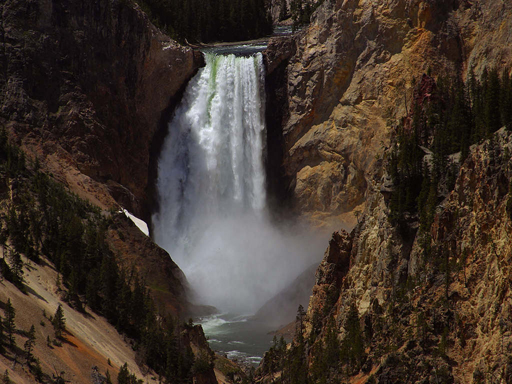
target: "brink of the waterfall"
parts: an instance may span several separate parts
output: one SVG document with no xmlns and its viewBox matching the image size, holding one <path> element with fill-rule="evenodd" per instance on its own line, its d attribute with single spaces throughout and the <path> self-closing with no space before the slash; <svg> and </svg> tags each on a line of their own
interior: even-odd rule
<svg viewBox="0 0 512 384">
<path fill-rule="evenodd" d="M 272 296 L 309 266 L 317 244 L 305 235 L 299 242 L 296 236 L 277 228 L 271 224 L 267 214 L 263 152 L 265 142 L 263 67 L 261 52 L 250 57 L 223 56 L 208 52 L 205 56 L 206 64 L 190 82 L 169 126 L 169 131 L 159 160 L 157 185 L 160 211 L 153 216 L 153 236 L 156 242 L 168 251 L 184 271 L 193 289 L 203 303 L 215 306 L 221 310 L 242 314 L 253 313 Z"/>
</svg>

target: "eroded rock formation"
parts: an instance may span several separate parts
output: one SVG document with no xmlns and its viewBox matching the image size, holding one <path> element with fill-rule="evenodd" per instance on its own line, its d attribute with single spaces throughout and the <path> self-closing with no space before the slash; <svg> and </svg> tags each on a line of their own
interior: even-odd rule
<svg viewBox="0 0 512 384">
<path fill-rule="evenodd" d="M 512 251 L 508 239 L 512 233 L 511 217 L 506 207 L 511 198 L 509 189 L 512 134 L 502 129 L 496 133 L 494 138 L 474 147 L 462 167 L 454 190 L 437 209 L 435 220 L 430 232 L 433 248 L 427 253 L 418 236 L 409 242 L 389 224 L 384 198 L 377 192 L 368 201 L 364 217 L 350 235 L 336 232 L 317 272 L 317 279 L 308 310 L 305 339 L 313 333 L 324 337 L 329 318 L 334 318 L 342 339 L 346 333 L 345 325 L 350 304 L 355 303 L 359 313 L 362 331 L 366 337 L 367 353 L 361 375 L 368 378 L 371 372 L 378 382 L 434 382 L 439 379 L 464 383 L 477 382 L 480 377 L 498 377 L 506 382 L 512 378 L 512 367 L 507 357 L 512 347 L 511 316 Z M 322 321 L 314 324 L 312 319 L 320 314 Z"/>
<path fill-rule="evenodd" d="M 279 127 L 269 126 L 269 137 L 282 138 L 283 152 L 279 162 L 273 163 L 273 167 L 280 167 L 281 187 L 280 196 L 290 197 L 298 212 L 320 225 L 341 219 L 355 223 L 354 216 L 342 214 L 362 209 L 374 170 L 380 166 L 379 158 L 389 143 L 389 135 L 394 122 L 406 115 L 414 84 L 427 71 L 440 75 L 466 75 L 470 69 L 479 75 L 485 67 L 510 63 L 512 31 L 511 5 L 505 2 L 483 1 L 431 1 L 408 0 L 370 1 L 325 1 L 313 16 L 311 25 L 285 44 L 281 41 L 272 41 L 267 52 L 267 65 L 270 73 L 268 101 L 278 100 L 278 112 L 271 116 L 280 122 Z"/>
<path fill-rule="evenodd" d="M 512 135 L 503 128 L 486 141 L 472 147 L 458 174 L 454 189 L 439 196 L 433 225 L 425 234 L 418 230 L 418 217 L 404 217 L 404 230 L 391 224 L 388 198 L 393 188 L 385 170 L 387 149 L 397 121 L 407 122 L 413 98 L 421 105 L 435 84 L 430 76 L 424 76 L 418 93 L 414 95 L 415 84 L 429 71 L 435 78 L 446 76 L 466 78 L 472 70 L 477 76 L 492 68 L 509 69 L 512 62 L 512 5 L 504 2 L 484 1 L 340 1 L 324 1 L 308 28 L 289 41 L 273 40 L 266 54 L 270 100 L 279 100 L 281 129 L 269 134 L 283 142 L 280 178 L 284 181 L 283 196 L 291 198 L 296 211 L 322 226 L 334 219 L 344 218 L 343 213 L 361 211 L 350 234 L 343 231 L 334 233 L 317 274 L 305 321 L 302 341 L 309 375 L 332 382 L 393 383 L 512 381 L 511 349 L 511 251 L 508 240 L 511 235 L 510 155 Z M 363 352 L 357 357 L 360 365 L 353 365 L 343 341 L 348 335 L 354 306 L 357 312 Z M 268 371 L 264 363 L 260 382 L 274 379 L 291 371 Z M 333 364 L 326 366 L 333 333 L 339 342 Z M 296 336 L 289 357 L 300 350 L 301 339 Z M 300 365 L 293 357 L 288 362 Z"/>
</svg>

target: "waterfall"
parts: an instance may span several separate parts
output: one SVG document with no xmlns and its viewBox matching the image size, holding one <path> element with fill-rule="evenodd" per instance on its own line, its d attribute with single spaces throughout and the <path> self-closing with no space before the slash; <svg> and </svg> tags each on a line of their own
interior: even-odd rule
<svg viewBox="0 0 512 384">
<path fill-rule="evenodd" d="M 267 216 L 263 154 L 265 136 L 263 76 L 264 72 L 261 52 L 251 57 L 222 56 L 209 53 L 205 56 L 206 64 L 190 82 L 169 126 L 169 134 L 164 143 L 158 166 L 157 187 L 160 211 L 152 216 L 154 240 L 165 249 L 184 271 L 191 285 L 203 303 L 213 305 L 222 310 L 243 313 L 253 312 L 306 266 L 311 257 L 304 254 L 303 246 L 271 224 Z"/>
</svg>

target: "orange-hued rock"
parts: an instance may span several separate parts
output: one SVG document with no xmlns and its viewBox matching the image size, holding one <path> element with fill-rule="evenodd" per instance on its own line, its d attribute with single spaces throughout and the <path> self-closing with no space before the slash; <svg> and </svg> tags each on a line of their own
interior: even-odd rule
<svg viewBox="0 0 512 384">
<path fill-rule="evenodd" d="M 92 382 L 91 376 L 96 372 L 104 376 L 108 370 L 114 383 L 121 366 L 126 362 L 130 371 L 148 383 L 157 383 L 152 372 L 143 372 L 137 364 L 135 352 L 127 339 L 102 317 L 87 309 L 88 313 L 82 313 L 72 308 L 62 300 L 64 292 L 59 289 L 56 283 L 60 278 L 54 268 L 47 262 L 38 265 L 23 259 L 27 264 L 24 270 L 24 280 L 27 287 L 27 294 L 23 293 L 9 282 L 3 279 L 0 294 L 0 302 L 5 303 L 9 298 L 16 312 L 15 322 L 17 329 L 16 342 L 21 352 L 26 340 L 24 332 L 29 330 L 32 324 L 35 328 L 35 342 L 33 354 L 40 362 L 43 373 L 49 377 L 60 374 L 62 378 L 73 383 L 88 384 Z M 12 381 L 17 384 L 31 384 L 37 382 L 33 375 L 29 373 L 24 354 L 20 353 L 16 356 L 11 353 L 0 354 L 0 368 L 2 373 L 7 370 Z M 60 346 L 53 344 L 54 332 L 50 318 L 61 304 L 64 312 L 66 330 L 63 335 L 64 339 Z"/>
<path fill-rule="evenodd" d="M 304 338 L 319 343 L 326 335 L 329 322 L 333 319 L 340 341 L 346 336 L 345 322 L 351 303 L 356 304 L 366 348 L 364 365 L 347 376 L 342 370 L 334 370 L 332 378 L 365 382 L 372 373 L 378 382 L 435 382 L 436 374 L 449 382 L 473 383 L 483 374 L 501 378 L 506 382 L 512 379 L 512 365 L 508 357 L 512 346 L 511 322 L 512 310 L 512 248 L 509 239 L 512 235 L 512 216 L 507 208 L 512 200 L 510 189 L 510 154 L 512 150 L 512 133 L 502 128 L 491 139 L 472 147 L 469 155 L 462 165 L 454 189 L 437 208 L 433 225 L 427 234 L 416 231 L 418 223 L 411 219 L 401 231 L 390 224 L 388 217 L 389 210 L 382 194 L 378 192 L 379 182 L 374 185 L 365 210 L 350 235 L 342 231 L 334 234 L 316 274 L 317 278 L 309 304 L 304 330 Z M 310 364 L 317 358 L 312 347 L 307 355 Z M 424 245 L 426 240 L 430 247 L 427 251 Z M 427 367 L 436 367 L 437 373 Z"/>
<path fill-rule="evenodd" d="M 342 0 L 322 3 L 310 26 L 287 43 L 275 39 L 266 54 L 270 76 L 268 100 L 280 100 L 280 127 L 270 126 L 269 137 L 280 139 L 283 144 L 281 161 L 284 196 L 291 197 L 296 212 L 321 225 L 343 213 L 360 210 L 352 233 L 335 233 L 319 267 L 304 326 L 308 368 L 323 358 L 317 352 L 326 346 L 329 325 L 334 326 L 339 342 L 347 335 L 345 325 L 352 303 L 357 308 L 365 347 L 365 356 L 359 367 L 352 372 L 346 361 L 330 368 L 328 382 L 367 383 L 484 382 L 488 380 L 512 382 L 511 285 L 512 250 L 509 239 L 512 235 L 510 178 L 511 133 L 502 129 L 486 142 L 473 146 L 458 175 L 454 190 L 443 195 L 444 200 L 436 208 L 434 223 L 426 235 L 418 231 L 418 218 L 406 216 L 401 228 L 393 228 L 389 218 L 388 198 L 393 187 L 384 167 L 390 138 L 399 120 L 407 124 L 413 98 L 419 105 L 430 97 L 438 76 L 460 76 L 465 80 L 472 70 L 478 76 L 487 68 L 509 69 L 512 65 L 512 3 L 488 0 L 478 1 L 361 1 Z M 286 80 L 275 79 L 277 72 Z"/>
<path fill-rule="evenodd" d="M 511 4 L 507 2 L 485 1 L 428 1 L 408 0 L 368 1 L 324 1 L 313 16 L 311 24 L 285 44 L 280 37 L 271 42 L 266 53 L 267 65 L 270 75 L 267 83 L 269 106 L 278 105 L 280 114 L 270 114 L 269 138 L 282 140 L 283 152 L 279 159 L 272 159 L 274 167 L 281 166 L 281 196 L 291 199 L 295 211 L 319 225 L 325 225 L 329 218 L 352 212 L 367 199 L 369 180 L 380 165 L 379 159 L 388 145 L 392 126 L 407 113 L 415 83 L 429 70 L 436 76 L 443 75 L 452 76 L 474 70 L 477 75 L 486 67 L 505 66 L 511 62 L 512 27 Z M 278 81 L 271 76 L 275 70 L 285 79 Z M 286 63 L 286 68 L 280 70 L 276 63 Z"/>
</svg>

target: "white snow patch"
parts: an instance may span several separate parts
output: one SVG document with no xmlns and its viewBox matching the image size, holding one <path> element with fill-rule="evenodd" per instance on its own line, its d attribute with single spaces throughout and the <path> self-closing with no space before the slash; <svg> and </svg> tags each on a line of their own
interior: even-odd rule
<svg viewBox="0 0 512 384">
<path fill-rule="evenodd" d="M 142 231 L 145 235 L 149 237 L 149 230 L 148 226 L 146 222 L 138 218 L 125 209 L 123 209 L 124 214 Z"/>
</svg>

